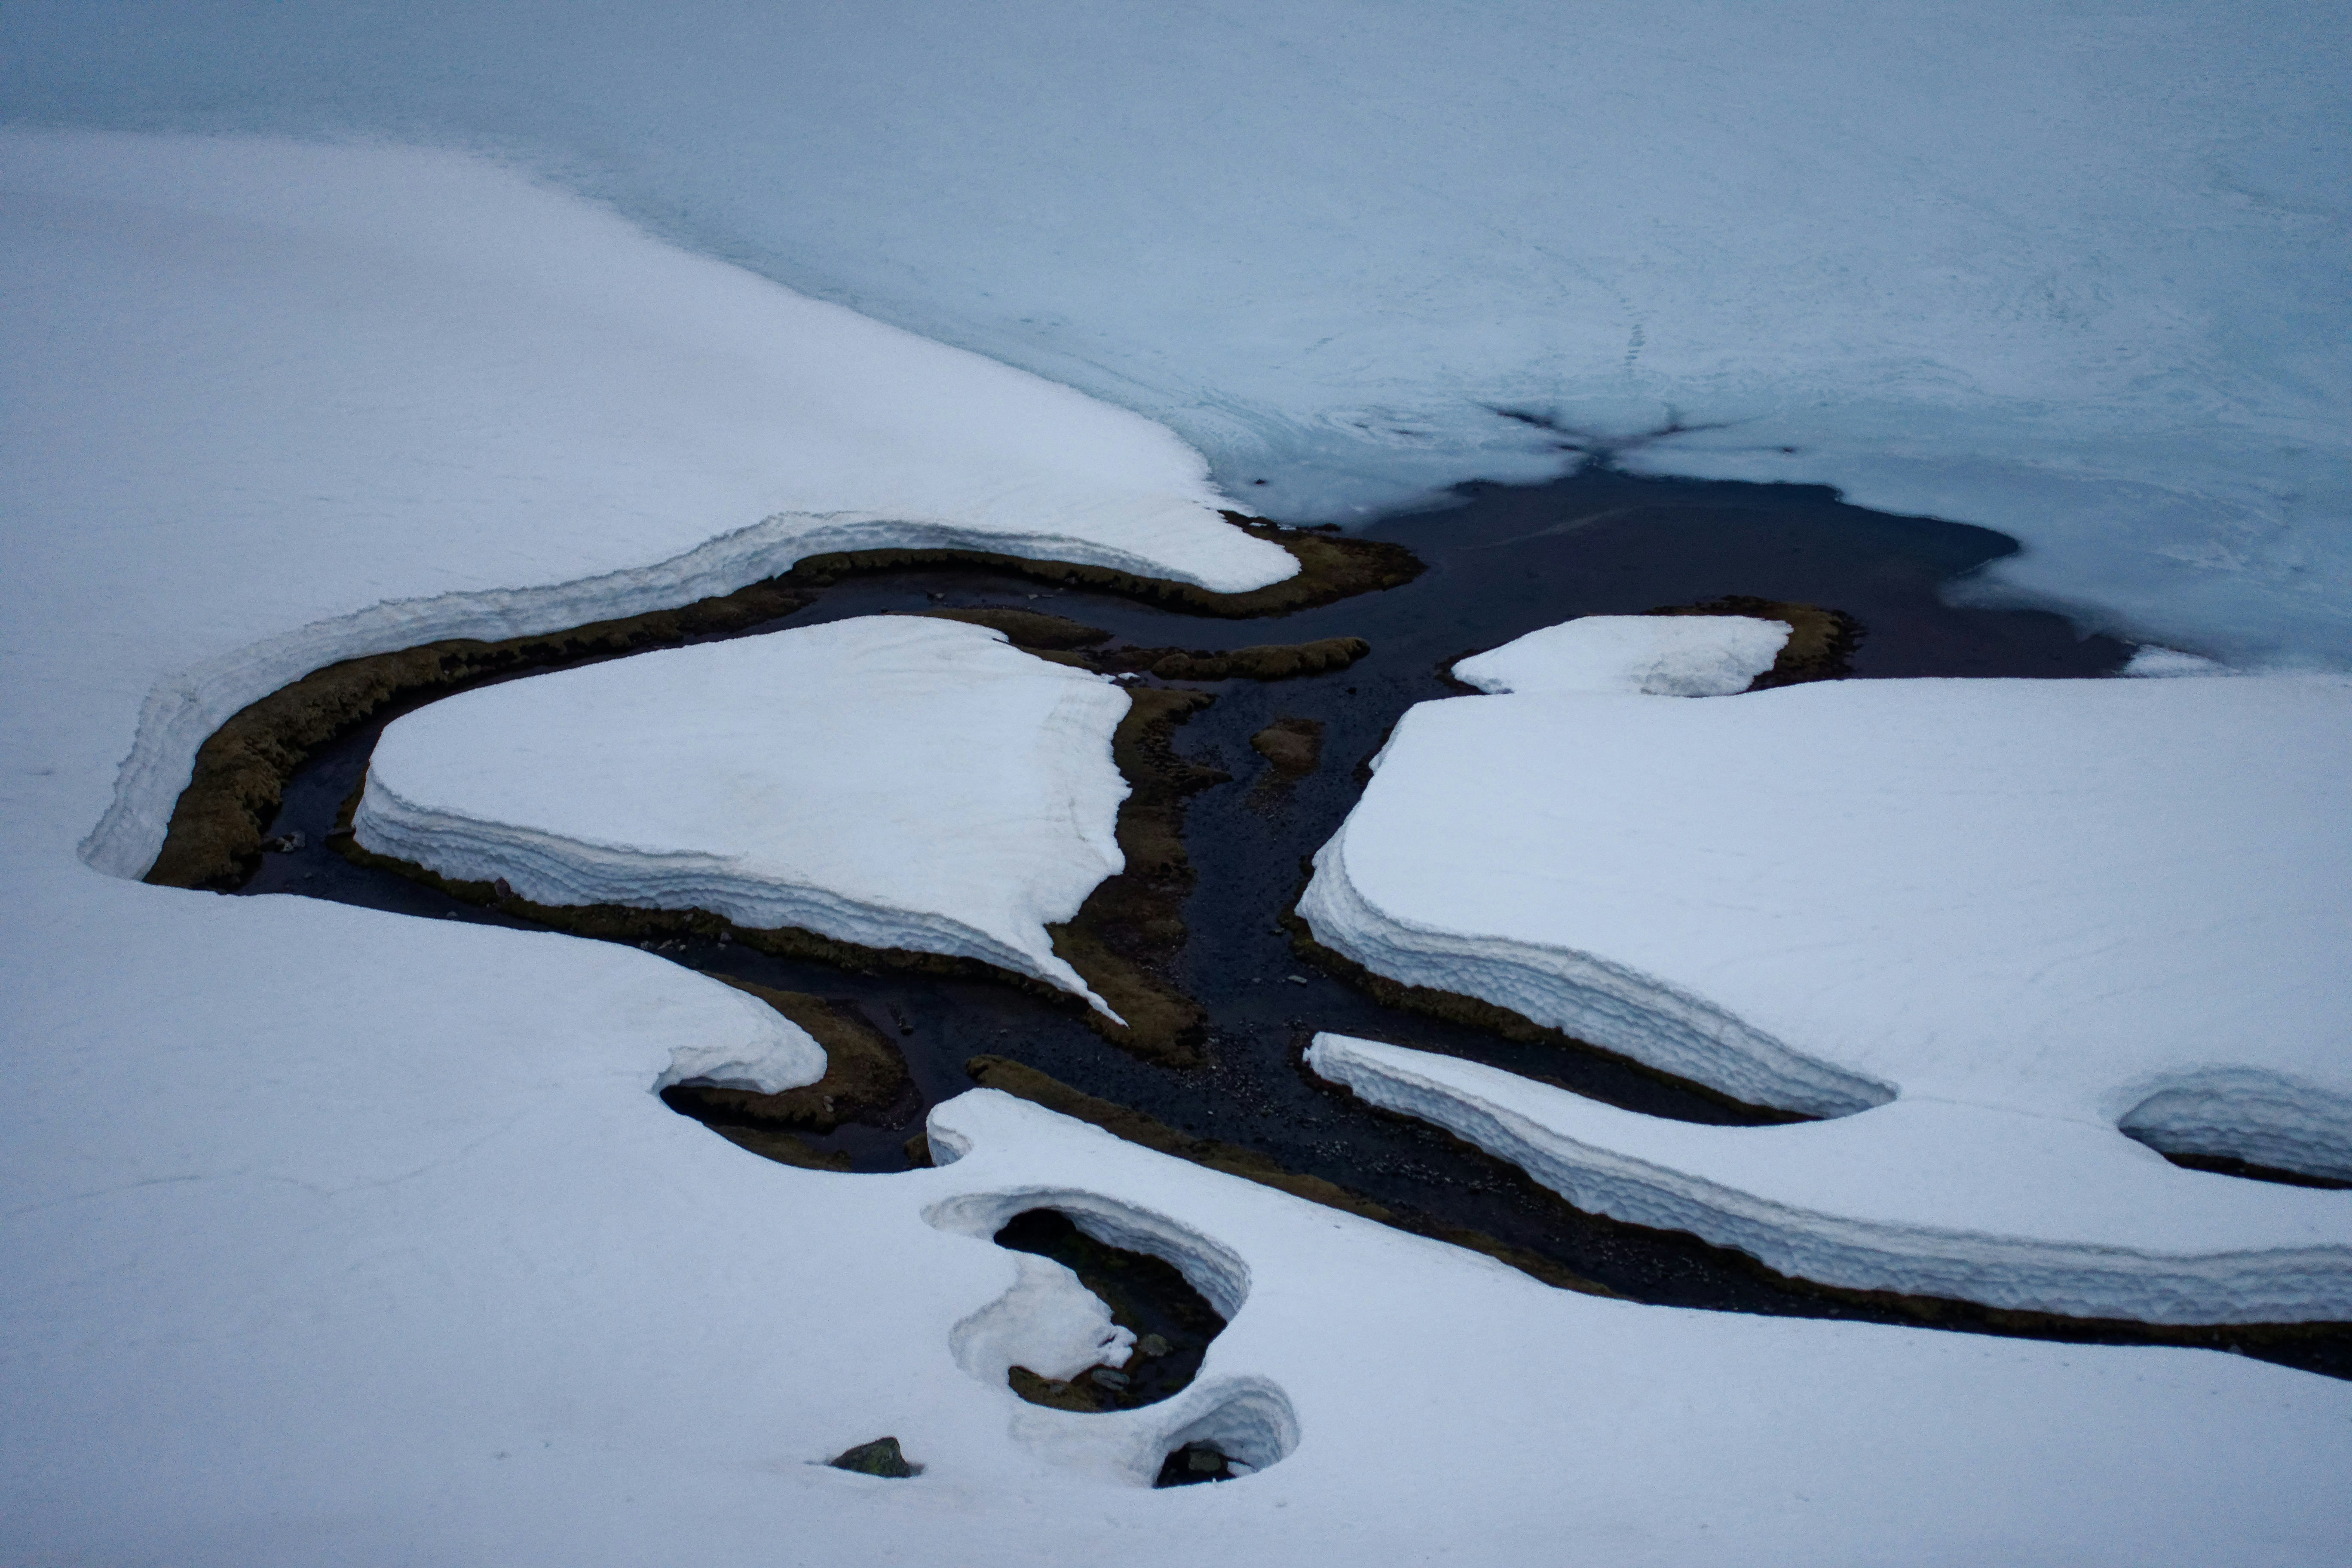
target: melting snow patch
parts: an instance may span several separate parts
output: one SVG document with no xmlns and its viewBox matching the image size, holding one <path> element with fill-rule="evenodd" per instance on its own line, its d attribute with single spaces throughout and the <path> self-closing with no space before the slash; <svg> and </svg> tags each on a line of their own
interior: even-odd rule
<svg viewBox="0 0 2352 1568">
<path fill-rule="evenodd" d="M 1026 1253 L 1011 1253 L 1017 1270 L 1015 1282 L 1004 1296 L 956 1324 L 950 1342 L 959 1366 L 987 1384 L 1003 1386 L 1008 1368 L 1019 1364 L 1048 1379 L 1064 1380 L 1097 1363 L 1118 1368 L 1129 1362 L 1135 1338 L 1131 1331 L 1114 1324 L 1109 1309 L 1064 1264 Z"/>
<path fill-rule="evenodd" d="M 1070 920 L 1096 885 L 1122 868 L 1115 817 L 1128 789 L 1111 757 L 1110 739 L 1129 699 L 1102 677 L 1030 657 L 988 628 L 920 617 L 877 616 L 642 655 L 459 693 L 394 721 L 379 741 L 354 827 L 363 846 L 464 880 L 504 880 L 538 903 L 709 909 L 748 929 L 802 928 L 857 944 L 971 957 L 1045 980 L 1102 1005 L 1054 950 L 1046 925 Z"/>
<path fill-rule="evenodd" d="M 1456 662 L 1453 673 L 1459 680 L 1487 693 L 1583 691 L 1696 697 L 1727 695 L 1745 691 L 1754 679 L 1770 669 L 1793 630 L 1788 622 L 1738 616 L 1592 616 L 1540 629 L 1486 653 Z"/>
</svg>

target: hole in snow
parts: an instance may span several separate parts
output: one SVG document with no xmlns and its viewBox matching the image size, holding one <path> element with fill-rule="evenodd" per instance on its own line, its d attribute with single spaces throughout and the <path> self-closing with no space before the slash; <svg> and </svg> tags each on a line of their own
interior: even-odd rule
<svg viewBox="0 0 2352 1568">
<path fill-rule="evenodd" d="M 1165 1452 L 1152 1484 L 1160 1488 L 1234 1479 L 1265 1468 L 1287 1457 L 1298 1446 L 1299 1427 L 1296 1413 L 1279 1387 L 1253 1378 L 1223 1386 L 1212 1394 L 1205 1408 L 1163 1438 Z"/>
<path fill-rule="evenodd" d="M 2182 1077 L 2149 1093 L 2118 1121 L 2119 1131 L 2177 1163 L 2191 1169 L 2305 1186 L 2352 1187 L 2352 1097 L 2260 1068 L 2218 1068 Z"/>
<path fill-rule="evenodd" d="M 1087 1413 L 1137 1408 L 1166 1400 L 1192 1384 L 1211 1342 L 1228 1322 L 1177 1267 L 1160 1257 L 1108 1244 L 1091 1236 L 1066 1214 L 1041 1207 L 1018 1214 L 992 1236 L 997 1245 L 1058 1264 L 1055 1275 L 1093 1299 L 1074 1303 L 1052 1291 L 1034 1268 L 1024 1268 L 1023 1279 L 1006 1303 L 1026 1293 L 1036 1299 L 1028 1316 L 1040 1331 L 1050 1325 L 1066 1331 L 1039 1340 L 1052 1362 L 1040 1365 L 1037 1354 L 1012 1363 L 1004 1375 L 1015 1393 L 1034 1405 Z M 1091 1324 L 1083 1321 L 1090 1305 L 1097 1315 Z"/>
</svg>

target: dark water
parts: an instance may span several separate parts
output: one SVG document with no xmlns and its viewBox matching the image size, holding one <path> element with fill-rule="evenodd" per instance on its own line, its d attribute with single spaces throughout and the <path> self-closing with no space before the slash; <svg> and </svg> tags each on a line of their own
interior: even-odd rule
<svg viewBox="0 0 2352 1568">
<path fill-rule="evenodd" d="M 1653 1114 L 1698 1121 L 1737 1120 L 1731 1108 L 1598 1056 L 1505 1042 L 1479 1031 L 1390 1009 L 1295 959 L 1276 921 L 1303 886 L 1303 861 L 1334 832 L 1361 788 L 1361 767 L 1411 703 L 1452 694 L 1437 672 L 1447 660 L 1580 614 L 1635 612 L 1738 594 L 1843 609 L 1865 627 L 1853 676 L 2096 677 L 2116 671 L 2131 650 L 2044 613 L 1948 608 L 1938 587 L 2015 550 L 2013 541 L 1981 528 L 1867 512 L 1819 488 L 1646 479 L 1595 471 L 1542 487 L 1467 487 L 1453 510 L 1393 518 L 1366 531 L 1412 549 L 1430 569 L 1411 585 L 1270 620 L 1214 621 L 969 570 L 920 571 L 848 579 L 771 630 L 887 611 L 993 604 L 1047 610 L 1110 629 L 1133 645 L 1220 648 L 1349 635 L 1369 639 L 1373 652 L 1343 673 L 1272 683 L 1212 682 L 1219 700 L 1179 732 L 1179 751 L 1234 776 L 1193 798 L 1187 837 L 1201 881 L 1185 911 L 1192 936 L 1182 960 L 1189 988 L 1211 1011 L 1210 1066 L 1184 1072 L 1146 1065 L 1105 1044 L 1074 1014 L 986 983 L 892 973 L 868 976 L 698 942 L 668 952 L 680 963 L 849 1001 L 905 1049 L 919 1095 L 898 1125 L 845 1129 L 813 1142 L 849 1152 L 860 1171 L 904 1169 L 903 1144 L 929 1104 L 970 1088 L 961 1065 L 975 1053 L 1003 1054 L 1190 1132 L 1244 1144 L 1403 1212 L 1493 1234 L 1643 1301 L 1759 1312 L 1915 1321 L 1902 1306 L 1823 1297 L 1686 1236 L 1647 1231 L 1578 1213 L 1510 1168 L 1427 1126 L 1372 1111 L 1305 1073 L 1299 1055 L 1315 1030 L 1328 1029 L 1477 1058 Z M 386 874 L 354 868 L 321 846 L 337 807 L 357 782 L 385 717 L 323 752 L 293 780 L 275 831 L 301 830 L 307 848 L 269 858 L 245 892 L 295 892 L 424 916 L 518 924 Z M 1270 769 L 1246 739 L 1283 715 L 1325 722 L 1322 769 L 1286 789 L 1267 788 Z M 2210 1342 L 2352 1376 L 2352 1343 L 2340 1337 L 2275 1346 L 2222 1330 Z M 2066 1338 L 2132 1338 L 2134 1331 L 2084 1325 Z"/>
</svg>

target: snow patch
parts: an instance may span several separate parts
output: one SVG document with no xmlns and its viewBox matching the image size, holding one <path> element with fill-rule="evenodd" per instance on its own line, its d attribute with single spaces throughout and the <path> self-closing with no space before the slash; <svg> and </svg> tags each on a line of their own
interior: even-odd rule
<svg viewBox="0 0 2352 1568">
<path fill-rule="evenodd" d="M 1116 838 L 1118 805 L 1129 791 L 1111 756 L 1111 738 L 1130 700 L 1112 681 L 1020 652 L 991 628 L 912 616 L 875 616 L 635 656 L 461 692 L 393 721 L 378 742 L 353 827 L 362 846 L 464 880 L 505 882 L 539 904 L 709 910 L 747 929 L 800 928 L 865 946 L 965 956 L 1047 981 L 1110 1012 L 1054 949 L 1047 926 L 1071 920 L 1097 885 L 1125 864 Z"/>
<path fill-rule="evenodd" d="M 2135 678 L 2166 678 L 2224 675 L 2236 673 L 2219 661 L 2184 651 L 2151 645 L 2138 647 L 2118 674 Z"/>
<path fill-rule="evenodd" d="M 1049 1258 L 1015 1252 L 1016 1281 L 1004 1296 L 956 1324 L 950 1344 L 958 1364 L 982 1382 L 1003 1387 L 1009 1369 L 1017 1364 L 1050 1380 L 1066 1380 L 1096 1364 L 1122 1367 L 1129 1358 L 1135 1337 L 1131 1331 L 1115 1324 L 1108 1309 L 1069 1268 Z"/>
<path fill-rule="evenodd" d="M 2325 1173 L 2345 1164 L 2352 1074 L 2342 1047 L 2352 988 L 2352 685 L 2328 679 L 1841 681 L 1788 688 L 1717 703 L 1570 692 L 1424 702 L 1400 722 L 1368 791 L 1322 852 L 1300 907 L 1318 941 L 1392 980 L 1482 998 L 1742 1099 L 1847 1118 L 1802 1129 L 1688 1129 L 1554 1097 L 1465 1131 L 1466 1100 L 1421 1110 L 1610 1213 L 1708 1234 L 1809 1279 L 2080 1314 L 2215 1322 L 2347 1314 L 2352 1200 L 2176 1169 L 2137 1142 Z"/>
<path fill-rule="evenodd" d="M 1486 693 L 1594 691 L 1688 697 L 1718 696 L 1744 692 L 1754 679 L 1770 669 L 1793 630 L 1788 622 L 1738 616 L 1589 616 L 1532 632 L 1490 651 L 1455 663 L 1454 678 Z"/>
</svg>

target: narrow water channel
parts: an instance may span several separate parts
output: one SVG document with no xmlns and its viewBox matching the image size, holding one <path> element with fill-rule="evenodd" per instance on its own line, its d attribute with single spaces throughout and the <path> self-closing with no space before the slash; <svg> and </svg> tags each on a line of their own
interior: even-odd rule
<svg viewBox="0 0 2352 1568">
<path fill-rule="evenodd" d="M 1864 627 L 1853 676 L 2096 677 L 2114 673 L 2131 649 L 2108 637 L 2080 638 L 2055 615 L 1948 607 L 1938 590 L 2016 547 L 1987 529 L 1868 512 L 1819 488 L 1646 479 L 1591 471 L 1542 487 L 1466 486 L 1450 509 L 1391 518 L 1364 531 L 1412 550 L 1429 568 L 1409 585 L 1268 620 L 1213 620 L 972 569 L 920 569 L 847 578 L 799 613 L 739 636 L 886 612 L 992 605 L 1045 610 L 1104 628 L 1129 645 L 1214 649 L 1349 636 L 1368 639 L 1372 652 L 1344 672 L 1272 682 L 1196 682 L 1218 700 L 1179 731 L 1178 751 L 1234 776 L 1192 798 L 1186 837 L 1200 881 L 1188 904 L 1184 978 L 1211 1016 L 1207 1067 L 1183 1071 L 1144 1063 L 1106 1044 L 1074 1013 L 991 983 L 898 973 L 865 975 L 699 940 L 671 944 L 664 955 L 692 967 L 847 1002 L 905 1050 L 914 1088 L 880 1126 L 850 1126 L 812 1142 L 869 1173 L 906 1169 L 906 1145 L 930 1105 L 971 1088 L 963 1065 L 977 1055 L 1004 1056 L 1187 1132 L 1247 1146 L 1294 1172 L 1325 1177 L 1408 1216 L 1483 1232 L 1642 1301 L 1720 1310 L 1921 1322 L 1916 1306 L 1815 1291 L 1695 1239 L 1584 1215 L 1510 1168 L 1427 1126 L 1373 1111 L 1304 1072 L 1299 1055 L 1315 1030 L 1329 1029 L 1479 1059 L 1649 1113 L 1697 1121 L 1739 1120 L 1738 1110 L 1598 1055 L 1508 1042 L 1474 1028 L 1394 1009 L 1296 959 L 1279 921 L 1302 887 L 1305 861 L 1335 830 L 1362 788 L 1362 766 L 1412 703 L 1454 694 L 1439 671 L 1452 658 L 1581 614 L 1632 613 L 1737 595 L 1844 610 Z M 320 752 L 289 784 L 273 834 L 300 834 L 302 848 L 269 855 L 243 893 L 299 893 L 428 918 L 523 923 L 339 857 L 326 836 L 393 711 Z M 2266 1340 L 2257 1331 L 2219 1330 L 2183 1336 L 2339 1376 L 2352 1375 L 2352 1330 Z M 1324 724 L 1321 767 L 1296 783 L 1280 782 L 1248 737 L 1286 716 Z M 2128 1325 L 2042 1325 L 2025 1331 L 2089 1341 L 2144 1338 Z M 2019 1331 L 1996 1315 L 1961 1310 L 1925 1320 L 1988 1331 Z"/>
</svg>

